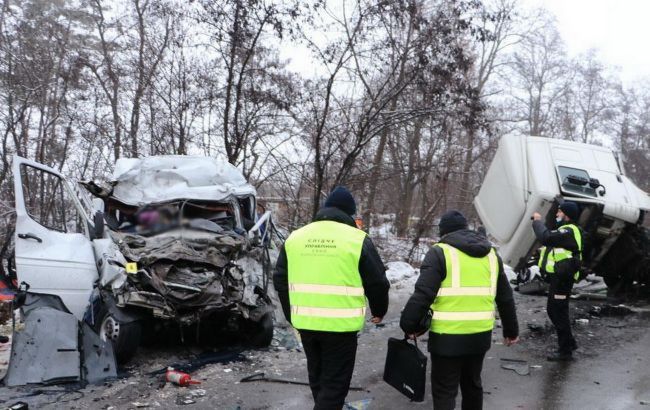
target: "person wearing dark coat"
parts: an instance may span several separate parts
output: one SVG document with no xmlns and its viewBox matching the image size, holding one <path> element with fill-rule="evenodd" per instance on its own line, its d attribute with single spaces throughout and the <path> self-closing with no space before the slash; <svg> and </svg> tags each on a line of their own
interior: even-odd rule
<svg viewBox="0 0 650 410">
<path fill-rule="evenodd" d="M 573 360 L 572 352 L 578 348 L 577 343 L 572 333 L 569 315 L 569 301 L 574 281 L 578 279 L 577 275 L 580 266 L 582 246 L 582 232 L 575 222 L 580 216 L 578 205 L 571 201 L 564 201 L 559 207 L 556 214 L 557 229 L 553 230 L 547 228 L 542 221 L 541 214 L 534 212 L 532 225 L 536 238 L 544 247 L 540 253 L 539 267 L 549 282 L 549 287 L 547 303 L 547 313 L 556 330 L 558 342 L 558 350 L 546 358 L 550 361 L 569 361 Z"/>
<path fill-rule="evenodd" d="M 371 322 L 376 324 L 381 322 L 388 309 L 388 293 L 390 285 L 386 277 L 385 268 L 371 239 L 362 231 L 357 228 L 353 216 L 356 212 L 356 204 L 350 192 L 343 187 L 337 187 L 330 194 L 312 222 L 291 234 L 281 249 L 276 265 L 273 280 L 285 317 L 299 332 L 307 359 L 309 383 L 314 401 L 314 409 L 341 409 L 348 392 L 355 362 L 358 332 L 362 329 L 365 321 L 366 299 L 370 310 Z"/>
<path fill-rule="evenodd" d="M 459 385 L 461 389 L 463 409 L 482 409 L 483 392 L 481 374 L 484 357 L 491 345 L 495 302 L 502 322 L 504 342 L 507 347 L 518 342 L 518 323 L 512 290 L 504 271 L 502 261 L 484 235 L 468 229 L 466 218 L 459 211 L 448 211 L 441 218 L 439 225 L 440 241 L 429 250 L 424 259 L 413 294 L 404 307 L 400 321 L 400 326 L 407 336 L 413 339 L 429 330 L 428 350 L 431 356 L 431 377 L 433 404 L 434 409 L 454 409 Z M 431 323 L 426 323 L 431 311 L 432 315 Z"/>
</svg>

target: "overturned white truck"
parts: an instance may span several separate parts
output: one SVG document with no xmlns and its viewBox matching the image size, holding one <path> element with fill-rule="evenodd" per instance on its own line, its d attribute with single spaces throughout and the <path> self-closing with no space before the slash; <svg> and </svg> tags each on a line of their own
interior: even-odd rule
<svg viewBox="0 0 650 410">
<path fill-rule="evenodd" d="M 269 345 L 273 335 L 273 306 L 267 294 L 270 264 L 268 249 L 271 223 L 270 214 L 257 205 L 255 190 L 234 166 L 211 158 L 183 156 L 156 156 L 140 159 L 119 159 L 112 177 L 107 183 L 86 182 L 81 184 L 97 198 L 91 200 L 86 191 L 70 183 L 55 169 L 15 156 L 13 164 L 16 203 L 15 272 L 17 283 L 25 283 L 31 292 L 58 296 L 70 312 L 93 327 L 102 339 L 111 341 L 118 361 L 124 361 L 131 357 L 142 339 L 152 339 L 169 328 L 176 335 L 198 338 L 203 342 L 221 342 L 226 334 L 257 346 Z"/>
<path fill-rule="evenodd" d="M 640 286 L 650 287 L 650 231 L 641 225 L 650 210 L 650 196 L 626 177 L 622 163 L 612 150 L 599 146 L 542 137 L 509 135 L 503 137 L 474 202 L 475 207 L 487 231 L 498 241 L 504 262 L 512 266 L 522 280 L 526 280 L 530 258 L 540 245 L 536 241 L 530 221 L 533 212 L 540 211 L 549 226 L 553 225 L 558 204 L 565 199 L 578 203 L 581 211 L 578 223 L 585 232 L 583 258 L 583 274 L 594 273 L 603 277 L 608 287 L 614 291 L 621 291 Z"/>
</svg>

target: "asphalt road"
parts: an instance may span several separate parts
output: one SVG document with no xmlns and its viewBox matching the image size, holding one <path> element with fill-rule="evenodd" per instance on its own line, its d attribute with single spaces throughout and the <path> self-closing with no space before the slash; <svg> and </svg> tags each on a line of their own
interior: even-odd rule
<svg viewBox="0 0 650 410">
<path fill-rule="evenodd" d="M 604 302 L 573 302 L 572 318 L 587 319 L 588 323 L 574 326 L 580 347 L 573 363 L 547 363 L 545 356 L 554 346 L 554 333 L 546 323 L 545 298 L 517 295 L 522 340 L 519 345 L 507 348 L 501 344 L 500 329 L 496 328 L 493 346 L 486 356 L 483 374 L 485 409 L 650 409 L 650 316 L 644 312 L 621 316 L 592 316 L 588 314 L 592 306 Z M 265 350 L 245 351 L 243 361 L 207 365 L 192 374 L 202 384 L 186 388 L 161 383 L 161 377 L 146 374 L 174 362 L 189 360 L 199 349 L 174 346 L 158 346 L 141 350 L 139 356 L 125 370 L 128 377 L 99 386 L 88 386 L 82 390 L 70 385 L 70 391 L 65 391 L 65 386 L 37 387 L 42 393 L 30 396 L 35 388 L 0 388 L 0 401 L 9 404 L 21 400 L 29 403 L 31 408 L 112 409 L 145 408 L 214 409 L 308 409 L 313 405 L 308 387 L 264 382 L 238 383 L 241 378 L 260 371 L 269 376 L 306 381 L 306 362 L 303 352 L 293 343 L 291 332 L 279 332 L 281 345 Z M 368 326 L 360 336 L 353 385 L 363 386 L 363 391 L 349 392 L 348 401 L 366 400 L 367 409 L 407 409 L 432 407 L 428 381 L 426 399 L 421 403 L 413 403 L 382 381 L 387 338 L 402 336 L 398 326 L 399 313 L 410 290 L 406 288 L 393 290 L 391 308 L 382 327 Z M 501 368 L 501 358 L 525 360 L 529 367 L 529 375 L 523 375 Z M 538 331 L 529 331 L 528 324 L 537 325 Z"/>
</svg>

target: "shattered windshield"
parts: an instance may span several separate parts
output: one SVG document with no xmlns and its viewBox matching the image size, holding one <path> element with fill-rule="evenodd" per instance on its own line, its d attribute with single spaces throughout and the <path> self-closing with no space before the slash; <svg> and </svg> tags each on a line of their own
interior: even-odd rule
<svg viewBox="0 0 650 410">
<path fill-rule="evenodd" d="M 114 200 L 109 200 L 105 216 L 109 227 L 115 231 L 126 233 L 133 233 L 145 236 L 155 235 L 180 227 L 196 229 L 215 233 L 232 232 L 239 234 L 244 234 L 239 223 L 239 215 L 237 207 L 230 202 L 222 203 L 208 203 L 184 200 L 161 204 L 155 204 L 138 207 L 127 205 Z"/>
</svg>

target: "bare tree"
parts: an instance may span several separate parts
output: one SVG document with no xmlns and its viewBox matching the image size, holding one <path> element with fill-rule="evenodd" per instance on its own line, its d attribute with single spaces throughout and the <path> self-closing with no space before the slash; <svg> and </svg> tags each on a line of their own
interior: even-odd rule
<svg viewBox="0 0 650 410">
<path fill-rule="evenodd" d="M 543 135 L 551 130 L 553 110 L 567 90 L 565 79 L 569 72 L 562 40 L 553 20 L 548 20 L 540 28 L 524 36 L 513 54 L 510 64 L 510 69 L 506 74 L 509 78 L 505 80 L 513 84 L 510 91 L 514 110 L 514 119 L 525 122 L 526 126 L 525 132 L 531 135 Z"/>
<path fill-rule="evenodd" d="M 137 29 L 137 47 L 136 70 L 135 74 L 136 80 L 136 86 L 133 94 L 129 134 L 131 145 L 130 153 L 132 157 L 137 157 L 139 153 L 138 145 L 141 108 L 141 101 L 144 96 L 146 91 L 150 88 L 160 62 L 168 45 L 171 29 L 170 24 L 171 20 L 169 16 L 161 16 L 164 22 L 161 38 L 156 42 L 148 32 L 145 22 L 145 15 L 151 20 L 155 15 L 151 0 L 133 0 L 133 5 L 136 13 Z M 157 32 L 161 27 L 156 27 Z"/>
<path fill-rule="evenodd" d="M 606 112 L 610 107 L 610 101 L 608 101 L 611 87 L 610 83 L 606 77 L 605 68 L 596 56 L 596 50 L 591 49 L 585 54 L 577 58 L 576 63 L 576 74 L 572 83 L 574 91 L 576 107 L 577 111 L 575 115 L 580 127 L 579 140 L 585 143 L 591 142 L 594 132 L 600 128 L 605 116 Z"/>
</svg>

